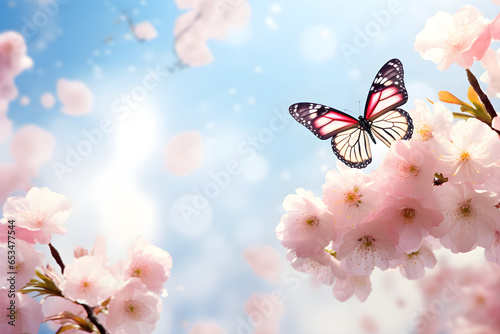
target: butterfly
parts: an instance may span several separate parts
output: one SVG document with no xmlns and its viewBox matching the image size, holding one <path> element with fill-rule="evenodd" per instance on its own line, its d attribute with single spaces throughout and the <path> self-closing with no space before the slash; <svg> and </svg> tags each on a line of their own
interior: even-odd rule
<svg viewBox="0 0 500 334">
<path fill-rule="evenodd" d="M 357 119 L 341 111 L 324 105 L 313 103 L 298 103 L 290 106 L 289 111 L 294 119 L 309 129 L 314 135 L 323 140 L 331 138 L 331 145 L 334 153 L 343 163 L 352 168 L 365 168 L 372 160 L 369 138 L 376 144 L 375 136 L 390 148 L 391 143 L 401 139 L 410 139 L 413 132 L 413 125 L 411 117 L 405 110 L 397 108 L 407 102 L 408 96 L 403 79 L 403 66 L 400 60 L 392 59 L 382 66 L 375 78 L 370 88 L 365 105 L 364 114 Z"/>
</svg>

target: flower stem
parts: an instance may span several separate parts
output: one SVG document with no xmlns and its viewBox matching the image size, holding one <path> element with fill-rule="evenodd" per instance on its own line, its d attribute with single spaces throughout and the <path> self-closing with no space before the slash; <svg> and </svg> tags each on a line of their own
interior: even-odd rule
<svg viewBox="0 0 500 334">
<path fill-rule="evenodd" d="M 94 324 L 101 334 L 109 334 L 109 333 L 99 321 L 97 317 L 95 315 L 91 307 L 85 304 L 78 303 L 83 307 L 87 313 L 88 319 Z"/>
<path fill-rule="evenodd" d="M 482 103 L 484 104 L 485 108 L 489 115 L 492 119 L 497 116 L 497 114 L 492 105 L 486 94 L 483 92 L 479 84 L 477 79 L 469 69 L 466 69 L 467 77 L 469 82 L 475 91 L 478 95 Z"/>
<path fill-rule="evenodd" d="M 58 265 L 59 265 L 61 269 L 61 273 L 64 273 L 65 266 L 60 256 L 58 251 L 53 247 L 51 243 L 48 243 L 49 246 L 51 254 L 55 260 Z"/>
</svg>

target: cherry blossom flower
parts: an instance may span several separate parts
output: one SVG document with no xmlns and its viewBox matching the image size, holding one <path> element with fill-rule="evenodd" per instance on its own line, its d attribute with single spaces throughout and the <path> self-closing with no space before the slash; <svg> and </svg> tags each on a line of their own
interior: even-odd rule
<svg viewBox="0 0 500 334">
<path fill-rule="evenodd" d="M 33 63 L 32 59 L 28 57 L 26 53 L 27 49 L 24 39 L 19 33 L 11 31 L 0 33 L 0 101 L 9 101 L 15 99 L 18 93 L 17 89 L 14 83 L 14 78 L 20 74 L 24 70 L 31 67 Z"/>
<path fill-rule="evenodd" d="M 195 323 L 188 333 L 189 334 L 224 334 L 226 333 L 224 329 L 221 326 L 214 322 L 209 321 L 207 322 L 199 322 Z"/>
<path fill-rule="evenodd" d="M 41 251 L 36 251 L 33 245 L 21 239 L 17 239 L 15 242 L 15 270 L 9 270 L 9 263 L 5 260 L 0 266 L 2 270 L 0 273 L 0 278 L 2 282 L 5 282 L 9 275 L 6 273 L 14 271 L 16 272 L 16 278 L 15 282 L 17 291 L 24 287 L 35 274 L 36 268 L 42 265 L 44 255 Z M 5 259 L 8 259 L 8 252 L 7 243 L 0 245 L 0 256 Z"/>
<path fill-rule="evenodd" d="M 401 252 L 396 249 L 396 245 L 388 236 L 388 228 L 386 224 L 382 224 L 375 222 L 364 222 L 345 234 L 337 253 L 337 257 L 341 262 L 342 268 L 347 270 L 352 275 L 370 275 L 376 266 L 385 271 L 389 267 L 389 261 L 401 257 Z"/>
<path fill-rule="evenodd" d="M 380 196 L 380 192 L 375 190 L 372 186 L 374 183 L 373 175 L 367 175 L 358 170 L 352 169 L 339 162 L 337 164 L 337 170 L 332 170 L 327 173 L 326 178 L 326 183 L 322 186 L 323 194 L 323 201 L 334 217 L 334 223 L 346 227 L 352 228 L 367 215 L 373 212 L 377 206 Z"/>
<path fill-rule="evenodd" d="M 285 199 L 283 203 L 284 208 L 289 212 L 284 215 L 276 228 L 277 235 L 283 246 L 293 250 L 299 257 L 310 257 L 322 252 L 332 239 L 333 230 L 331 225 L 333 221 L 331 214 L 326 209 L 320 199 L 316 197 L 309 191 L 300 188 L 296 190 L 297 195 L 288 195 Z"/>
<path fill-rule="evenodd" d="M 336 278 L 344 279 L 346 276 L 345 272 L 340 267 L 340 262 L 328 251 L 324 251 L 321 255 L 311 258 L 298 258 L 295 253 L 291 252 L 287 253 L 287 257 L 290 261 L 293 268 L 300 272 L 313 274 L 312 275 L 319 283 L 327 285 L 332 285 Z"/>
<path fill-rule="evenodd" d="M 249 315 L 250 324 L 255 328 L 253 334 L 280 334 L 279 326 L 279 322 L 285 311 L 283 304 L 278 295 L 270 294 L 252 294 L 245 304 L 244 308 L 246 313 Z"/>
<path fill-rule="evenodd" d="M 175 41 L 175 50 L 182 62 L 191 66 L 198 66 L 207 64 L 213 61 L 213 57 L 206 43 L 209 38 L 221 39 L 225 39 L 229 30 L 242 28 L 247 25 L 250 17 L 250 6 L 246 0 L 230 0 L 226 1 L 210 0 L 176 0 L 179 9 L 183 9 L 192 8 L 192 10 L 182 15 L 176 20 L 174 29 Z"/>
<path fill-rule="evenodd" d="M 470 183 L 455 184 L 451 183 L 445 183 L 436 190 L 439 203 L 440 210 L 444 215 L 444 221 L 430 233 L 435 237 L 440 238 L 441 244 L 455 253 L 462 252 L 468 252 L 477 246 L 487 247 L 491 245 L 494 239 L 495 234 L 494 230 L 495 222 L 499 219 L 498 212 L 490 192 L 484 191 L 479 192 L 475 190 Z"/>
<path fill-rule="evenodd" d="M 430 208 L 435 203 L 427 202 L 429 207 L 423 206 L 421 201 L 408 197 L 388 196 L 384 199 L 384 203 L 379 209 L 370 223 L 372 224 L 376 223 L 382 226 L 387 226 L 388 237 L 403 251 L 407 253 L 418 251 L 421 241 L 430 234 L 431 229 L 439 225 L 444 219 L 442 214 L 438 210 Z"/>
<path fill-rule="evenodd" d="M 487 49 L 481 62 L 481 65 L 487 70 L 480 76 L 480 80 L 488 84 L 486 92 L 490 97 L 495 97 L 499 98 L 500 96 L 500 50 L 495 51 L 492 49 Z"/>
<path fill-rule="evenodd" d="M 137 278 L 131 278 L 119 289 L 115 293 L 108 306 L 109 313 L 106 322 L 106 328 L 113 332 L 123 330 L 128 334 L 142 334 L 151 333 L 155 327 L 155 323 L 159 320 L 162 303 L 160 298 L 155 294 L 149 291 L 147 287 Z"/>
<path fill-rule="evenodd" d="M 437 262 L 437 261 L 431 248 L 427 244 L 422 244 L 422 246 L 416 251 L 409 253 L 405 253 L 400 261 L 399 268 L 402 276 L 408 279 L 413 280 L 422 278 L 425 274 L 425 268 L 433 269 Z"/>
<path fill-rule="evenodd" d="M 437 102 L 433 104 L 433 111 L 432 113 L 424 101 L 416 99 L 414 102 L 416 108 L 409 111 L 413 121 L 414 129 L 411 141 L 422 141 L 430 144 L 433 149 L 437 140 L 436 137 L 441 138 L 447 138 L 453 121 L 453 115 L 451 111 L 449 111 L 443 103 Z"/>
<path fill-rule="evenodd" d="M 10 294 L 8 289 L 0 289 L 0 306 L 2 314 L 0 317 L 0 332 L 7 334 L 28 333 L 38 333 L 40 325 L 44 320 L 44 317 L 42 312 L 40 303 L 39 303 L 29 296 L 21 293 L 16 293 L 13 299 L 7 294 Z M 9 308 L 11 307 L 11 301 L 14 302 L 15 311 L 12 319 Z M 8 323 L 14 320 L 15 327 Z"/>
<path fill-rule="evenodd" d="M 69 81 L 63 78 L 62 78 L 57 81 L 57 95 L 62 104 L 61 111 L 66 114 L 77 116 L 86 114 L 90 112 L 94 103 L 94 98 L 90 89 L 82 81 Z"/>
<path fill-rule="evenodd" d="M 424 142 L 414 141 L 396 141 L 391 147 L 378 171 L 379 174 L 386 179 L 387 191 L 392 195 L 404 196 L 416 198 L 428 198 L 432 191 L 435 170 L 434 172 L 435 161 L 430 150 Z"/>
<path fill-rule="evenodd" d="M 74 260 L 66 265 L 64 273 L 64 280 L 60 287 L 65 297 L 70 298 L 81 303 L 84 303 L 90 306 L 96 306 L 111 296 L 117 287 L 117 280 L 110 274 L 108 269 L 104 266 L 100 257 L 84 256 Z"/>
<path fill-rule="evenodd" d="M 366 300 L 371 292 L 372 288 L 369 276 L 365 275 L 366 276 L 349 276 L 344 279 L 337 280 L 333 286 L 333 294 L 337 300 L 343 302 L 349 299 L 354 295 L 362 302 Z"/>
<path fill-rule="evenodd" d="M 466 121 L 458 121 L 452 128 L 450 140 L 445 140 L 435 149 L 438 156 L 438 162 L 436 169 L 440 172 L 452 182 L 469 181 L 473 183 L 480 183 L 486 180 L 499 171 L 500 167 L 499 161 L 500 147 L 500 141 L 497 133 L 493 131 L 485 124 L 473 118 L 471 118 Z"/>
<path fill-rule="evenodd" d="M 484 18 L 480 11 L 477 8 L 467 5 L 457 10 L 454 15 L 441 11 L 437 12 L 435 16 L 428 19 L 425 28 L 416 36 L 416 40 L 414 46 L 424 59 L 430 60 L 437 64 L 439 70 L 445 70 L 454 62 L 467 69 L 472 66 L 474 59 L 482 59 L 484 53 L 489 46 L 491 41 L 491 33 L 488 20 Z"/>
<path fill-rule="evenodd" d="M 281 264 L 280 260 L 281 258 L 277 251 L 273 248 L 269 246 L 256 246 L 254 247 L 248 247 L 244 249 L 243 253 L 243 257 L 250 266 L 255 274 L 259 277 L 264 279 L 270 282 L 276 282 L 279 280 L 281 273 Z"/>
<path fill-rule="evenodd" d="M 30 242 L 37 241 L 42 244 L 49 244 L 52 233 L 64 234 L 67 230 L 60 225 L 69 217 L 71 207 L 71 203 L 67 200 L 65 196 L 52 192 L 47 188 L 42 188 L 32 187 L 25 197 L 17 196 L 8 198 L 3 208 L 3 215 L 8 219 L 14 219 L 18 229 L 24 229 L 24 233 L 28 236 L 32 235 L 30 239 L 25 238 L 23 239 Z"/>
<path fill-rule="evenodd" d="M 134 34 L 135 35 L 137 39 L 147 41 L 145 40 L 150 40 L 155 38 L 159 35 L 158 34 L 154 26 L 148 21 L 144 21 L 137 24 L 135 26 L 133 30 Z"/>
<path fill-rule="evenodd" d="M 128 259 L 119 262 L 112 270 L 116 277 L 122 281 L 126 281 L 130 278 L 137 278 L 151 291 L 161 294 L 166 295 L 166 292 L 163 286 L 170 276 L 170 271 L 172 267 L 172 258 L 169 253 L 162 249 L 151 244 L 140 236 L 133 242 L 128 251 Z"/>
</svg>

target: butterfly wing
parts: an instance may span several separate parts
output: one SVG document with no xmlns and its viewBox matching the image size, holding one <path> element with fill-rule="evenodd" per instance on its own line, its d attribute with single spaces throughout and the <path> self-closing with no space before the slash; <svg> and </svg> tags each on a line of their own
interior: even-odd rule
<svg viewBox="0 0 500 334">
<path fill-rule="evenodd" d="M 408 96 L 403 80 L 404 73 L 402 63 L 397 59 L 393 59 L 384 64 L 384 65 L 377 74 L 370 88 L 365 107 L 364 117 L 368 120 L 381 115 L 389 111 L 393 110 L 407 102 Z"/>
<path fill-rule="evenodd" d="M 359 124 L 358 120 L 347 114 L 333 108 L 324 105 L 312 103 L 303 103 L 305 102 L 291 105 L 289 111 L 292 117 L 307 128 L 320 139 L 327 139 L 342 131 L 355 127 Z"/>
<path fill-rule="evenodd" d="M 348 166 L 354 168 L 365 168 L 372 160 L 369 139 L 367 134 L 360 124 L 358 120 L 347 114 L 333 108 L 319 104 L 311 103 L 298 103 L 291 106 L 289 110 L 293 118 L 306 127 L 320 139 L 325 139 L 332 138 L 331 144 L 334 153 L 338 159 Z"/>
<path fill-rule="evenodd" d="M 358 122 L 357 126 L 343 130 L 332 137 L 331 145 L 334 153 L 337 157 L 340 160 L 349 167 L 361 169 L 366 167 L 372 160 L 369 138 L 367 133 Z"/>
<path fill-rule="evenodd" d="M 410 115 L 402 109 L 398 108 L 381 114 L 370 121 L 371 125 L 371 130 L 375 136 L 381 140 L 385 144 L 390 147 L 393 142 L 401 139 L 405 140 L 411 138 L 413 131 L 413 124 Z"/>
</svg>

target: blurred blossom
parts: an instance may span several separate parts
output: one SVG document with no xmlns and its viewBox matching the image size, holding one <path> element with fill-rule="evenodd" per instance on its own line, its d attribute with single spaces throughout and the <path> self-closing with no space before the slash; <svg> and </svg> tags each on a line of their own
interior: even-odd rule
<svg viewBox="0 0 500 334">
<path fill-rule="evenodd" d="M 94 98 L 90 89 L 81 81 L 69 81 L 63 78 L 58 80 L 57 85 L 57 95 L 62 104 L 61 112 L 70 115 L 83 115 L 90 112 L 94 103 Z"/>
<path fill-rule="evenodd" d="M 247 312 L 250 325 L 255 329 L 253 334 L 280 334 L 280 320 L 285 312 L 283 304 L 277 295 L 271 294 L 254 294 L 249 297 L 244 307 L 246 314 Z"/>
<path fill-rule="evenodd" d="M 24 70 L 32 66 L 33 62 L 31 58 L 27 56 L 26 52 L 27 50 L 24 38 L 19 33 L 11 31 L 0 33 L 0 101 L 4 100 L 9 101 L 15 99 L 18 93 L 17 89 L 14 83 L 14 78 Z"/>
<path fill-rule="evenodd" d="M 445 70 L 454 62 L 467 69 L 472 66 L 474 59 L 481 60 L 491 41 L 491 33 L 488 20 L 484 18 L 481 12 L 477 8 L 467 5 L 458 10 L 454 15 L 441 11 L 437 12 L 435 16 L 428 19 L 424 29 L 416 36 L 415 47 L 416 51 L 419 52 L 424 59 L 430 60 L 437 64 L 439 70 Z"/>
<path fill-rule="evenodd" d="M 41 97 L 40 102 L 45 109 L 49 109 L 53 107 L 55 104 L 55 100 L 54 96 L 50 93 L 46 92 L 48 93 L 44 93 Z"/>
<path fill-rule="evenodd" d="M 135 26 L 133 31 L 136 37 L 140 40 L 150 40 L 156 38 L 158 35 L 157 31 L 153 25 L 148 21 L 144 21 L 137 24 Z"/>
<path fill-rule="evenodd" d="M 174 31 L 176 52 L 182 62 L 191 66 L 198 66 L 207 64 L 213 61 L 213 57 L 206 43 L 209 38 L 220 39 L 226 39 L 229 31 L 233 29 L 239 29 L 245 27 L 249 21 L 250 17 L 250 6 L 246 0 L 176 0 L 179 9 L 184 9 L 191 8 L 192 10 L 182 15 L 176 20 Z"/>
<path fill-rule="evenodd" d="M 26 96 L 22 96 L 19 101 L 19 103 L 23 106 L 28 106 L 30 104 L 30 100 L 29 97 Z"/>
<path fill-rule="evenodd" d="M 13 191 L 17 190 L 28 191 L 31 186 L 30 180 L 38 175 L 40 168 L 49 161 L 53 154 L 55 144 L 55 140 L 52 134 L 33 125 L 26 125 L 17 131 L 12 140 L 10 150 L 11 154 L 15 161 L 14 163 L 0 163 L 0 201 L 4 201 Z M 0 108 L 2 103 L 0 100 Z"/>
<path fill-rule="evenodd" d="M 166 162 L 166 169 L 171 173 L 178 176 L 183 175 L 187 175 L 199 168 L 203 160 L 203 142 L 201 134 L 196 131 L 188 131 L 175 135 L 168 143 L 165 150 Z"/>
<path fill-rule="evenodd" d="M 224 329 L 221 326 L 214 322 L 196 322 L 192 327 L 188 333 L 189 334 L 224 334 L 226 333 Z"/>
<path fill-rule="evenodd" d="M 11 143 L 10 152 L 16 163 L 20 167 L 24 167 L 35 171 L 48 162 L 52 157 L 55 145 L 55 139 L 52 134 L 34 125 L 26 125 L 18 130 L 14 135 Z"/>
<path fill-rule="evenodd" d="M 269 246 L 257 246 L 253 247 L 248 247 L 244 249 L 243 254 L 245 261 L 249 264 L 253 271 L 257 276 L 270 282 L 277 282 L 281 274 L 281 257 L 275 249 Z"/>
</svg>

